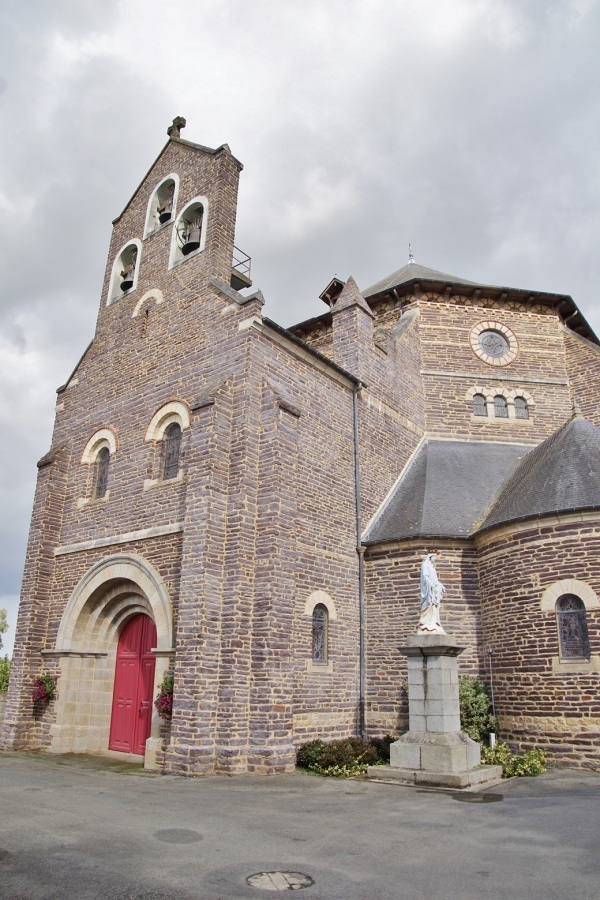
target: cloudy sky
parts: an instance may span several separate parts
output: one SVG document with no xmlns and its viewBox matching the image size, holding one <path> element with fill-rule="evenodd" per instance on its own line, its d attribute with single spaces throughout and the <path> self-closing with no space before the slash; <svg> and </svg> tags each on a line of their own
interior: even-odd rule
<svg viewBox="0 0 600 900">
<path fill-rule="evenodd" d="M 253 280 L 266 296 L 265 313 L 285 326 L 322 312 L 318 294 L 334 274 L 354 277 L 363 289 L 404 264 L 410 242 L 418 262 L 471 280 L 571 294 L 595 329 L 600 329 L 600 0 L 168 0 L 3 0 L 0 16 L 0 96 L 3 124 L 0 136 L 0 367 L 1 464 L 0 605 L 8 608 L 11 627 L 4 644 L 11 647 L 38 458 L 49 449 L 55 388 L 63 383 L 93 334 L 111 225 L 166 140 L 166 127 L 176 114 L 188 118 L 184 138 L 215 147 L 226 141 L 243 164 L 236 243 L 253 257 Z"/>
</svg>

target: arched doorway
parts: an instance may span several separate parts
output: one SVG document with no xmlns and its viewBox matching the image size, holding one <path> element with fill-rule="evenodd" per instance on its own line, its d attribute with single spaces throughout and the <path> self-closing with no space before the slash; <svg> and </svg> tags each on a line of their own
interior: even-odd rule
<svg viewBox="0 0 600 900">
<path fill-rule="evenodd" d="M 148 765 L 152 756 L 160 742 L 158 729 L 160 721 L 153 711 L 153 698 L 165 671 L 174 666 L 173 617 L 169 594 L 159 574 L 142 558 L 133 554 L 116 554 L 97 561 L 83 576 L 68 601 L 62 617 L 53 654 L 59 658 L 59 695 L 56 701 L 56 722 L 50 726 L 51 752 L 101 753 L 108 750 L 114 736 L 121 750 L 144 754 Z M 147 686 L 142 690 L 130 691 L 129 704 L 146 726 L 136 734 L 119 727 L 113 732 L 113 709 L 116 695 L 127 701 L 127 691 L 115 686 L 119 650 L 131 646 L 132 634 L 126 628 L 139 617 L 146 624 L 139 654 L 138 675 Z M 147 719 L 152 721 L 151 737 L 147 740 Z M 138 714 L 142 701 L 142 716 Z"/>
<path fill-rule="evenodd" d="M 121 633 L 117 649 L 109 746 L 111 750 L 140 754 L 144 755 L 146 739 L 150 736 L 154 684 L 155 658 L 152 650 L 156 645 L 157 630 L 155 625 L 148 615 L 140 613 L 129 620 Z"/>
</svg>

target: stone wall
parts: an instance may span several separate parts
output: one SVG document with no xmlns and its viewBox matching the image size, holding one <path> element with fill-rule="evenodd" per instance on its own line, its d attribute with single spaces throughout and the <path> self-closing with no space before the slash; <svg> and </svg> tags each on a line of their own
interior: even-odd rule
<svg viewBox="0 0 600 900">
<path fill-rule="evenodd" d="M 68 455 L 64 447 L 57 447 L 40 462 L 32 517 L 29 534 L 21 597 L 4 723 L 0 728 L 0 744 L 18 749 L 26 747 L 38 748 L 47 745 L 50 721 L 32 719 L 32 697 L 33 679 L 45 673 L 40 653 L 47 645 L 54 566 L 53 550 L 58 544 L 63 515 Z M 47 672 L 55 675 L 52 665 Z"/>
<path fill-rule="evenodd" d="M 516 302 L 499 304 L 491 308 L 483 305 L 475 307 L 465 298 L 455 297 L 452 303 L 445 303 L 440 295 L 424 295 L 419 302 L 419 324 L 421 339 L 421 362 L 427 414 L 427 431 L 434 433 L 465 438 L 526 443 L 537 443 L 547 437 L 569 418 L 572 410 L 565 354 L 564 337 L 559 318 L 550 307 L 527 311 L 525 305 Z M 515 336 L 518 346 L 517 357 L 507 366 L 490 365 L 476 356 L 471 347 L 470 337 L 472 329 L 482 322 L 498 323 L 507 327 Z M 486 417 L 473 417 L 472 402 L 466 398 L 467 391 L 475 387 L 490 395 L 500 392 L 527 392 L 533 399 L 529 419 Z"/>
<path fill-rule="evenodd" d="M 482 626 L 485 645 L 493 649 L 495 701 L 500 721 L 500 738 L 521 750 L 537 747 L 548 751 L 553 764 L 597 768 L 600 743 L 600 606 L 595 600 L 586 611 L 591 655 L 590 662 L 563 663 L 560 659 L 555 602 L 545 602 L 546 591 L 558 582 L 564 585 L 556 592 L 597 595 L 600 591 L 600 529 L 597 514 L 574 514 L 500 528 L 478 539 L 478 557 L 482 603 Z"/>
<path fill-rule="evenodd" d="M 573 400 L 579 406 L 584 417 L 600 427 L 600 408 L 598 402 L 598 398 L 600 391 L 600 348 L 586 339 L 564 328 L 564 337 L 566 352 L 567 368 L 570 380 Z"/>
</svg>

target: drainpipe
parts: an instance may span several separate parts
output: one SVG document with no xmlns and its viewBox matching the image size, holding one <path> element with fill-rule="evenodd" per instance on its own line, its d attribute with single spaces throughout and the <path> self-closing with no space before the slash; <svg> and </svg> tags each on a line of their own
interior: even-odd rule
<svg viewBox="0 0 600 900">
<path fill-rule="evenodd" d="M 357 548 L 359 567 L 359 699 L 359 734 L 362 740 L 366 740 L 365 703 L 365 599 L 364 558 L 365 548 L 361 542 L 362 536 L 360 490 L 359 440 L 358 417 L 358 393 L 362 387 L 360 383 L 353 388 L 353 419 L 354 441 L 356 524 Z"/>
<path fill-rule="evenodd" d="M 489 657 L 489 673 L 491 694 L 492 710 L 493 716 L 496 717 L 495 701 L 494 696 L 493 668 L 492 664 L 492 660 L 493 648 L 489 647 L 487 652 Z"/>
</svg>

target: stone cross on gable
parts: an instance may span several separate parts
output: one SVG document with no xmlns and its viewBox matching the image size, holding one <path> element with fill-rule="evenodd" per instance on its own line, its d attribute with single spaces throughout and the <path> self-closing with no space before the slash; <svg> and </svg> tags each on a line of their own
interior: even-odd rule
<svg viewBox="0 0 600 900">
<path fill-rule="evenodd" d="M 180 130 L 186 126 L 186 118 L 178 116 L 173 119 L 173 124 L 167 128 L 167 133 L 171 139 L 180 139 Z"/>
</svg>

